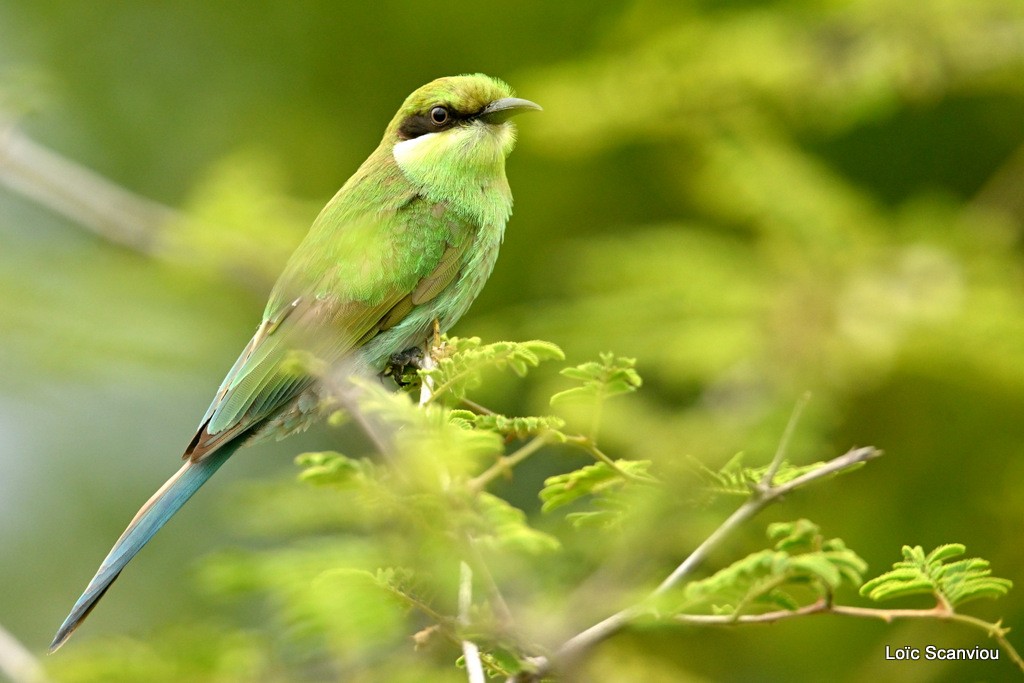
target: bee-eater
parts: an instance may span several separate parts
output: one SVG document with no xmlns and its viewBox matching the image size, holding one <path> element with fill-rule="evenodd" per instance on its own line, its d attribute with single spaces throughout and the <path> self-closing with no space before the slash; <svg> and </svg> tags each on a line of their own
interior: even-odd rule
<svg viewBox="0 0 1024 683">
<path fill-rule="evenodd" d="M 540 106 L 514 96 L 510 87 L 500 80 L 477 74 L 437 79 L 411 93 L 387 127 L 379 145 L 323 209 L 292 256 L 272 290 L 261 323 L 220 386 L 183 455 L 185 464 L 144 504 L 113 547 L 56 634 L 49 651 L 57 650 L 83 621 L 130 560 L 240 446 L 266 436 L 281 436 L 302 428 L 315 416 L 321 397 L 317 379 L 293 361 L 295 352 L 311 354 L 329 367 L 342 363 L 353 372 L 382 372 L 393 354 L 424 345 L 436 324 L 444 332 L 463 315 L 480 292 L 494 265 L 513 203 L 505 172 L 505 160 L 516 142 L 511 116 Z"/>
</svg>

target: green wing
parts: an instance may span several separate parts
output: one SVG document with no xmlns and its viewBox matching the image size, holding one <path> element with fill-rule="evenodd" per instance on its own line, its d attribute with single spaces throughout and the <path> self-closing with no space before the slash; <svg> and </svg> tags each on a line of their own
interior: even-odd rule
<svg viewBox="0 0 1024 683">
<path fill-rule="evenodd" d="M 345 222 L 341 227 L 322 215 L 295 253 L 275 288 L 260 326 L 223 381 L 183 457 L 198 460 L 236 438 L 246 438 L 288 406 L 315 381 L 298 363 L 288 362 L 291 354 L 305 351 L 324 363 L 333 363 L 382 332 L 400 323 L 411 311 L 435 298 L 457 278 L 473 236 L 472 226 L 457 217 L 445 215 L 444 207 L 414 197 L 383 217 Z"/>
</svg>

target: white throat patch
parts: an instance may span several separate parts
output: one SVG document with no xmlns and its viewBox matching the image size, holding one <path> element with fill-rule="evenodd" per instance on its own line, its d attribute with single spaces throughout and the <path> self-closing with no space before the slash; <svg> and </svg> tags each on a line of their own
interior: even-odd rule
<svg viewBox="0 0 1024 683">
<path fill-rule="evenodd" d="M 411 164 L 419 157 L 421 150 L 418 148 L 438 135 L 438 133 L 427 133 L 417 137 L 402 141 L 395 144 L 393 148 L 393 155 L 400 168 L 405 168 Z"/>
</svg>

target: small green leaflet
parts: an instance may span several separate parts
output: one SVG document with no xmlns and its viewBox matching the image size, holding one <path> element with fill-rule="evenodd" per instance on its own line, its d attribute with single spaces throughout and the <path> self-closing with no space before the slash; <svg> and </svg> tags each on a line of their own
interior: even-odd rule
<svg viewBox="0 0 1024 683">
<path fill-rule="evenodd" d="M 600 353 L 600 362 L 592 361 L 562 370 L 560 374 L 566 377 L 580 381 L 582 385 L 554 394 L 550 400 L 551 405 L 573 401 L 601 401 L 617 395 L 634 392 L 642 385 L 642 379 L 635 369 L 636 360 L 632 358 L 617 357 L 612 353 Z"/>
<path fill-rule="evenodd" d="M 991 576 L 990 562 L 980 558 L 964 559 L 946 563 L 951 559 L 964 554 L 966 550 L 964 544 L 943 544 L 926 555 L 921 546 L 902 546 L 904 560 L 894 563 L 892 570 L 869 581 L 861 587 L 861 594 L 878 601 L 919 594 L 932 594 L 954 606 L 978 598 L 997 598 L 1006 594 L 1013 585 L 1011 580 Z"/>
<path fill-rule="evenodd" d="M 564 360 L 564 354 L 558 346 L 550 342 L 539 340 L 520 342 L 498 342 L 484 345 L 478 337 L 446 339 L 441 347 L 441 355 L 435 368 L 420 372 L 433 381 L 432 400 L 442 397 L 459 400 L 464 397 L 467 391 L 480 385 L 482 372 L 486 369 L 493 368 L 501 370 L 509 369 L 521 378 L 544 360 Z"/>
<path fill-rule="evenodd" d="M 651 461 L 647 460 L 634 461 L 621 459 L 614 461 L 615 469 L 604 462 L 599 462 L 568 473 L 553 476 L 546 479 L 544 488 L 540 491 L 540 497 L 543 502 L 542 511 L 548 512 L 571 503 L 588 495 L 598 495 L 620 487 L 627 483 L 631 477 L 648 480 Z"/>
<path fill-rule="evenodd" d="M 801 601 L 795 591 L 808 592 L 817 597 L 830 594 L 844 584 L 859 585 L 868 565 L 839 538 L 823 539 L 818 526 L 804 518 L 793 522 L 771 524 L 768 528 L 768 535 L 775 543 L 773 549 L 755 552 L 702 580 L 692 582 L 684 588 L 682 604 L 674 611 L 687 612 L 702 607 L 715 613 L 737 615 L 777 609 L 794 610 L 800 607 Z"/>
</svg>

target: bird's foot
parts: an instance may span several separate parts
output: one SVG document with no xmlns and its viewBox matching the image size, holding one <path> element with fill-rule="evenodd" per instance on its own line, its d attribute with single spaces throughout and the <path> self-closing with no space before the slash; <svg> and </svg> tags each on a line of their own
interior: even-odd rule
<svg viewBox="0 0 1024 683">
<path fill-rule="evenodd" d="M 391 355 L 387 366 L 382 374 L 393 378 L 400 387 L 405 388 L 418 383 L 418 376 L 415 372 L 421 368 L 426 354 L 421 347 L 413 347 L 403 351 L 397 352 Z"/>
</svg>

